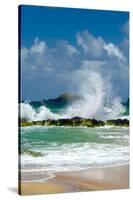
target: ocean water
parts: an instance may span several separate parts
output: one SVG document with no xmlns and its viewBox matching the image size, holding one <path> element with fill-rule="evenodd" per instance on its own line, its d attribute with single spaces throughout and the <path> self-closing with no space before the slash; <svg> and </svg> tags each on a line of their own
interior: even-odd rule
<svg viewBox="0 0 133 200">
<path fill-rule="evenodd" d="M 40 180 L 49 178 L 53 177 L 54 172 L 79 170 L 86 169 L 93 167 L 120 165 L 127 164 L 129 161 L 129 129 L 120 127 L 110 127 L 88 128 L 78 127 L 74 128 L 70 127 L 45 127 L 34 126 L 30 127 L 20 127 L 20 133 L 21 149 L 25 154 L 21 154 L 20 158 L 21 162 L 21 175 L 22 180 L 27 181 L 33 181 L 37 179 Z M 41 153 L 41 155 L 32 155 L 33 152 Z M 29 151 L 32 152 L 29 155 Z"/>
<path fill-rule="evenodd" d="M 28 127 L 20 127 L 20 134 L 21 152 L 20 161 L 21 181 L 45 181 L 50 178 L 54 177 L 54 172 L 67 171 L 72 171 L 104 166 L 121 165 L 128 164 L 129 160 L 129 128 L 123 127 L 99 127 L 95 128 L 79 127 L 61 127 L 32 126 Z M 83 102 L 75 102 L 72 104 L 64 104 L 63 102 L 59 103 L 54 102 L 54 104 L 30 103 L 20 103 L 20 118 L 32 121 L 52 119 L 67 118 L 71 118 L 77 116 L 87 118 L 93 118 L 102 120 L 118 118 L 128 118 L 125 114 L 130 114 L 125 112 L 125 109 L 121 103 L 117 100 L 114 101 L 112 105 L 105 106 L 102 102 L 96 107 L 91 105 L 88 100 Z"/>
<path fill-rule="evenodd" d="M 122 104 L 119 98 L 116 98 L 109 103 L 105 103 L 105 100 L 98 101 L 97 104 L 94 105 L 95 100 L 93 100 L 86 98 L 82 99 L 84 100 L 70 102 L 62 100 L 63 101 L 55 100 L 54 101 L 54 102 L 49 101 L 49 100 L 45 102 L 26 102 L 20 103 L 20 117 L 23 121 L 23 119 L 34 121 L 51 119 L 70 118 L 76 117 L 89 118 L 94 118 L 98 120 L 104 120 L 120 118 L 127 118 L 129 115 L 129 108 L 127 102 L 126 104 Z M 94 98 L 97 99 L 97 97 Z"/>
</svg>

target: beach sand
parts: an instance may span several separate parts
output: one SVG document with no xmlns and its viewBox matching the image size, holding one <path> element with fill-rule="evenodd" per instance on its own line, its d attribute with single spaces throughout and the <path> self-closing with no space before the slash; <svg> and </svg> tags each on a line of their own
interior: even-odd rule
<svg viewBox="0 0 133 200">
<path fill-rule="evenodd" d="M 19 190 L 21 195 L 49 194 L 56 193 L 74 192 L 89 191 L 104 190 L 121 189 L 125 189 L 129 188 L 129 167 L 130 166 L 126 165 L 125 166 L 121 166 L 100 168 L 96 168 L 85 170 L 69 172 L 63 172 L 55 173 L 56 177 L 52 179 L 50 179 L 43 183 L 37 182 L 20 182 L 19 186 L 20 186 Z"/>
</svg>

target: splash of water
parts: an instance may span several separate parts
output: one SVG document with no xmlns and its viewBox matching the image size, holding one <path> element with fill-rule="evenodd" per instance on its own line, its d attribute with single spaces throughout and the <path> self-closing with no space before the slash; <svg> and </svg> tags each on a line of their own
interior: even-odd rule
<svg viewBox="0 0 133 200">
<path fill-rule="evenodd" d="M 74 102 L 66 108 L 62 113 L 62 110 L 59 114 L 53 113 L 49 109 L 44 106 L 39 107 L 41 108 L 36 109 L 32 108 L 32 106 L 27 103 L 21 103 L 21 119 L 33 120 L 34 121 L 51 119 L 70 118 L 77 116 L 85 118 L 93 118 L 101 120 L 113 119 L 114 118 L 120 117 L 120 116 L 125 110 L 125 109 L 121 103 L 121 99 L 118 97 L 113 97 L 112 91 L 111 84 L 107 79 L 103 78 L 101 74 L 98 72 L 93 71 L 87 68 L 83 68 L 83 69 L 78 70 L 73 74 L 72 83 L 72 88 L 74 83 L 77 87 L 77 91 L 79 95 L 83 97 L 83 99 L 79 101 Z"/>
<path fill-rule="evenodd" d="M 93 118 L 103 120 L 105 120 L 119 117 L 125 110 L 122 104 L 121 103 L 121 99 L 117 97 L 113 97 L 112 90 L 110 82 L 107 82 L 107 80 L 102 78 L 102 76 L 98 73 L 90 70 L 86 68 L 87 69 L 82 69 L 76 72 L 74 76 L 74 81 L 78 86 L 78 91 L 81 96 L 85 98 L 81 101 L 74 103 L 70 106 L 67 109 L 64 113 L 65 118 L 71 118 L 77 116 L 79 116 L 85 118 Z"/>
<path fill-rule="evenodd" d="M 35 109 L 29 104 L 27 103 L 21 103 L 20 106 L 20 111 L 21 119 L 24 120 L 22 119 L 33 121 L 38 121 L 50 119 L 58 119 L 59 117 L 59 115 L 52 113 L 49 109 L 44 106 L 39 107 L 41 108 Z"/>
</svg>

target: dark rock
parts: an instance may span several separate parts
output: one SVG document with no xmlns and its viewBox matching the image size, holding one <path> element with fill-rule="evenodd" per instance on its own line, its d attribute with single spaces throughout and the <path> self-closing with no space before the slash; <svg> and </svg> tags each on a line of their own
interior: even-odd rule
<svg viewBox="0 0 133 200">
<path fill-rule="evenodd" d="M 39 157 L 43 155 L 39 152 L 34 151 L 27 149 L 21 149 L 20 154 L 26 154 L 30 155 L 34 157 Z"/>
<path fill-rule="evenodd" d="M 129 120 L 127 119 L 117 119 L 113 120 L 108 120 L 106 121 L 106 125 L 120 126 L 129 126 Z"/>
<path fill-rule="evenodd" d="M 97 127 L 106 125 L 117 126 L 123 126 L 128 127 L 129 125 L 129 120 L 125 119 L 118 119 L 103 121 L 98 120 L 94 119 L 86 119 L 78 117 L 75 117 L 71 119 L 64 119 L 52 120 L 48 119 L 50 120 L 36 121 L 21 121 L 19 125 L 21 127 L 37 125 L 42 126 L 75 126 L 73 127 L 78 126 L 82 126 L 93 127 Z"/>
</svg>

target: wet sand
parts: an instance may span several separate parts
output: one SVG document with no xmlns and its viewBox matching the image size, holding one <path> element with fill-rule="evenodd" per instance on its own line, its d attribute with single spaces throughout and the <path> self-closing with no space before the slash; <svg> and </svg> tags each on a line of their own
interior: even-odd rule
<svg viewBox="0 0 133 200">
<path fill-rule="evenodd" d="M 121 189 L 125 189 L 129 188 L 129 168 L 128 164 L 123 166 L 110 167 L 102 168 L 95 168 L 86 170 L 70 172 L 63 172 L 55 173 L 56 177 L 52 179 L 50 179 L 43 183 L 35 182 L 21 182 L 20 185 L 20 195 L 45 194 L 59 193 L 72 192 L 90 191 L 103 190 Z"/>
</svg>

